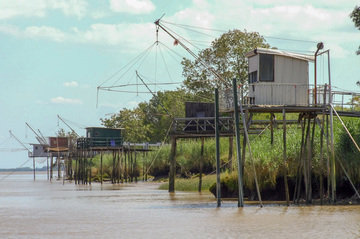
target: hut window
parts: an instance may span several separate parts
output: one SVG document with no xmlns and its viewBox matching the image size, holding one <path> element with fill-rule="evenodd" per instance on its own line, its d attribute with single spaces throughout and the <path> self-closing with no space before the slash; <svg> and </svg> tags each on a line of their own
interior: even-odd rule
<svg viewBox="0 0 360 239">
<path fill-rule="evenodd" d="M 274 55 L 260 54 L 260 68 L 259 81 L 263 81 L 270 82 L 274 81 Z"/>
<path fill-rule="evenodd" d="M 95 132 L 94 135 L 96 137 L 100 136 L 100 132 Z"/>
<path fill-rule="evenodd" d="M 256 71 L 249 73 L 249 83 L 255 83 L 257 80 L 257 71 Z"/>
</svg>

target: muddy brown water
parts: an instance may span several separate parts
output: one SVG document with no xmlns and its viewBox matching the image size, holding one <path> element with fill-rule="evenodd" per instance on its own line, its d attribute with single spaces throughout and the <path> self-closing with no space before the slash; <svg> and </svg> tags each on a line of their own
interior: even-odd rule
<svg viewBox="0 0 360 239">
<path fill-rule="evenodd" d="M 158 184 L 152 183 L 137 183 L 121 185 L 104 184 L 76 185 L 71 182 L 54 181 L 49 183 L 46 179 L 46 174 L 37 174 L 37 180 L 33 182 L 31 173 L 14 174 L 3 179 L 3 172 L 0 176 L 0 220 L 0 238 L 360 238 L 360 206 L 356 205 L 342 206 L 292 206 L 288 207 L 275 203 L 267 203 L 262 209 L 257 204 L 245 202 L 245 208 L 238 208 L 236 201 L 223 200 L 221 208 L 216 207 L 216 200 L 213 195 L 207 192 L 177 192 L 173 194 L 157 189 Z"/>
</svg>

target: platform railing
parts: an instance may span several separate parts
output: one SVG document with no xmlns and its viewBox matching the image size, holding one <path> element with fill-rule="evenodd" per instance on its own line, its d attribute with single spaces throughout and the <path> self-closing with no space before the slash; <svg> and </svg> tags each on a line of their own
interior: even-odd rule
<svg viewBox="0 0 360 239">
<path fill-rule="evenodd" d="M 254 83 L 248 85 L 248 91 L 242 95 L 238 96 L 243 105 L 249 105 L 247 106 L 257 105 L 261 106 L 265 105 L 274 106 L 308 106 L 312 107 L 325 105 L 329 105 L 330 101 L 335 106 L 340 107 L 345 110 L 354 109 L 359 105 L 360 93 L 351 92 L 337 89 L 336 87 L 333 87 L 330 97 L 330 86 L 326 84 L 320 85 L 305 84 L 273 83 Z M 232 91 L 228 90 L 224 90 L 220 92 L 220 109 L 233 109 L 233 102 Z"/>
<path fill-rule="evenodd" d="M 172 129 L 173 133 L 184 134 L 211 134 L 215 132 L 215 117 L 196 117 L 192 118 L 175 118 L 174 121 L 173 127 Z M 219 123 L 220 133 L 223 132 L 223 133 L 228 132 L 233 132 L 233 118 L 231 117 L 220 117 L 219 119 Z"/>
</svg>

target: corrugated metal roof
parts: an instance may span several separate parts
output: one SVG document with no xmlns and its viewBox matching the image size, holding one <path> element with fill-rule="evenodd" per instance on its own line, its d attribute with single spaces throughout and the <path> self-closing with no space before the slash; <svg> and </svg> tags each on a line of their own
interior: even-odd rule
<svg viewBox="0 0 360 239">
<path fill-rule="evenodd" d="M 258 54 L 266 54 L 284 56 L 289 57 L 306 61 L 310 62 L 314 62 L 314 58 L 315 59 L 314 55 L 308 55 L 295 53 L 282 51 L 273 49 L 261 48 L 257 48 L 249 52 L 245 53 L 245 57 L 249 58 Z"/>
</svg>

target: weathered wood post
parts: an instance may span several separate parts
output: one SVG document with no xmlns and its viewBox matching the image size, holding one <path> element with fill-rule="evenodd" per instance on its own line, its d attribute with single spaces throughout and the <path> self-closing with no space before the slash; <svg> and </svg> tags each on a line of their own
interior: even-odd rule
<svg viewBox="0 0 360 239">
<path fill-rule="evenodd" d="M 35 162 L 35 158 L 33 155 L 33 177 L 35 182 L 36 176 L 36 169 Z"/>
<path fill-rule="evenodd" d="M 216 87 L 215 92 L 215 132 L 216 152 L 216 180 L 217 178 L 216 185 L 216 190 L 217 202 L 217 206 L 220 207 L 221 205 L 221 191 L 220 172 L 220 146 L 219 137 L 220 139 L 219 130 L 219 101 L 218 90 Z"/>
<path fill-rule="evenodd" d="M 117 181 L 118 185 L 120 183 L 121 171 L 120 156 L 120 151 L 121 153 L 120 149 L 118 149 L 118 153 L 117 164 Z"/>
<path fill-rule="evenodd" d="M 238 179 L 238 207 L 243 207 L 244 205 L 243 190 L 243 173 L 242 169 L 243 165 L 242 166 L 241 152 L 240 137 L 239 118 L 239 114 L 238 109 L 239 111 L 238 103 L 237 90 L 236 79 L 233 79 L 233 90 L 234 106 L 235 126 L 236 145 L 237 159 Z M 244 138 L 246 138 L 245 135 Z"/>
<path fill-rule="evenodd" d="M 114 184 L 116 179 L 115 177 L 116 167 L 116 151 L 113 150 L 112 152 L 113 158 L 113 165 L 111 179 L 112 184 Z"/>
<path fill-rule="evenodd" d="M 176 138 L 177 137 L 173 136 L 171 138 L 171 147 L 170 164 L 169 181 L 169 192 L 174 192 L 175 190 L 175 183 L 176 165 Z"/>
<path fill-rule="evenodd" d="M 290 205 L 289 200 L 290 202 L 289 195 L 288 181 L 287 176 L 287 165 L 286 160 L 287 162 L 286 142 L 286 115 L 285 108 L 283 108 L 283 143 L 284 147 L 283 150 L 283 154 L 284 172 L 284 179 L 285 193 L 287 205 L 288 206 Z"/>
<path fill-rule="evenodd" d="M 103 184 L 103 151 L 101 148 L 101 153 L 100 168 L 101 180 L 101 184 Z"/>
<path fill-rule="evenodd" d="M 53 156 L 51 152 L 50 168 L 50 182 L 53 178 Z"/>
<path fill-rule="evenodd" d="M 128 177 L 127 166 L 127 162 L 128 152 L 129 148 L 127 151 L 125 149 L 124 156 L 124 177 L 126 184 L 128 181 Z"/>
<path fill-rule="evenodd" d="M 122 149 L 122 154 L 120 162 L 120 168 L 121 174 L 120 172 L 121 176 L 121 183 L 124 183 L 124 167 L 123 162 L 124 158 L 126 155 L 124 152 L 124 146 Z"/>
<path fill-rule="evenodd" d="M 134 177 L 135 175 L 135 180 L 136 184 L 138 180 L 137 177 L 137 156 L 136 145 L 135 143 L 135 147 L 134 151 L 135 149 L 134 154 L 134 175 L 135 173 Z"/>
<path fill-rule="evenodd" d="M 47 180 L 50 180 L 49 173 L 49 157 L 47 157 L 47 162 L 46 160 L 47 164 Z"/>
<path fill-rule="evenodd" d="M 89 170 L 89 185 L 91 185 L 92 179 L 92 166 L 93 152 L 94 151 L 90 150 L 90 155 Z"/>
<path fill-rule="evenodd" d="M 202 176 L 203 166 L 204 150 L 204 137 L 202 137 L 201 140 L 201 152 L 199 166 L 199 184 L 198 191 L 201 192 L 202 186 Z"/>
<path fill-rule="evenodd" d="M 273 145 L 274 139 L 274 115 L 272 112 L 270 115 L 270 127 L 271 137 L 270 142 L 271 140 L 271 145 Z"/>
</svg>

